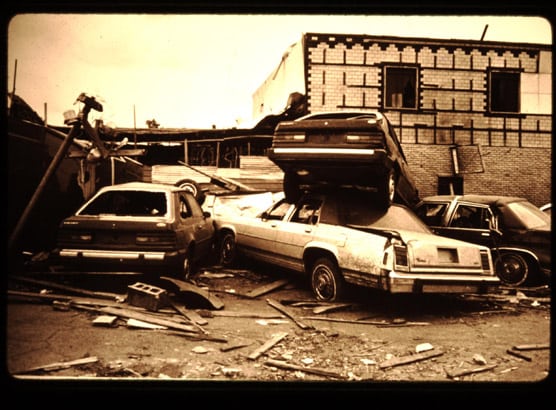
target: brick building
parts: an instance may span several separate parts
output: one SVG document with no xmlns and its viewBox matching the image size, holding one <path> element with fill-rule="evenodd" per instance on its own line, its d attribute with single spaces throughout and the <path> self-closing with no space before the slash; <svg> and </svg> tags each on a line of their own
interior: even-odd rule
<svg viewBox="0 0 556 410">
<path fill-rule="evenodd" d="M 253 112 L 255 119 L 282 111 L 290 93 L 305 94 L 308 112 L 347 110 L 379 110 L 384 112 L 395 126 L 422 196 L 453 192 L 457 193 L 502 194 L 524 196 L 538 206 L 551 201 L 552 151 L 552 49 L 550 45 L 469 40 L 448 40 L 383 36 L 307 33 L 284 53 L 278 66 L 253 95 Z"/>
</svg>

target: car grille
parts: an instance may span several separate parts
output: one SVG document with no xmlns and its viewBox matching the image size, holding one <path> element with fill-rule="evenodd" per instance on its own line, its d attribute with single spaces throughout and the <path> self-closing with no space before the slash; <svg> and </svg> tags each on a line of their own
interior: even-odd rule
<svg viewBox="0 0 556 410">
<path fill-rule="evenodd" d="M 408 259 L 407 248 L 404 246 L 394 246 L 395 254 L 395 262 L 396 266 L 400 266 L 407 267 L 408 265 Z"/>
</svg>

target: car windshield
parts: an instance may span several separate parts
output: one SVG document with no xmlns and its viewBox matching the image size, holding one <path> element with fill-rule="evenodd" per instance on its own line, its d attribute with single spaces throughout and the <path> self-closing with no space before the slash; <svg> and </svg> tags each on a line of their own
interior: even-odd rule
<svg viewBox="0 0 556 410">
<path fill-rule="evenodd" d="M 431 233 L 431 231 L 416 215 L 406 208 L 395 205 L 390 206 L 387 211 L 371 207 L 366 202 L 352 202 L 348 203 L 344 202 L 340 204 L 340 218 L 345 225 L 350 225 L 368 227 L 389 230 L 405 230 L 426 233 Z"/>
<path fill-rule="evenodd" d="M 551 220 L 550 216 L 540 210 L 530 202 L 524 201 L 520 201 L 518 202 L 513 202 L 506 204 L 502 209 L 505 227 L 509 228 L 526 229 L 533 229 L 543 227 L 550 226 Z"/>
<path fill-rule="evenodd" d="M 87 215 L 96 216 L 102 214 L 122 215 L 133 216 L 162 216 L 166 214 L 167 210 L 167 204 L 164 192 L 137 191 L 131 190 L 122 190 L 120 191 L 106 191 L 95 198 L 77 213 L 80 215 Z"/>
</svg>

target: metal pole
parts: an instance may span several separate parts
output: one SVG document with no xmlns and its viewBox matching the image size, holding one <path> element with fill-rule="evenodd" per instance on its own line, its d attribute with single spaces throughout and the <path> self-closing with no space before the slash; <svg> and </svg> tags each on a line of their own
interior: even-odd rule
<svg viewBox="0 0 556 410">
<path fill-rule="evenodd" d="M 55 172 L 66 153 L 69 147 L 80 130 L 80 125 L 78 124 L 73 126 L 73 127 L 61 145 L 43 177 L 27 206 L 23 212 L 9 239 L 8 250 L 12 250 L 26 221 L 39 198 L 50 179 Z"/>
</svg>

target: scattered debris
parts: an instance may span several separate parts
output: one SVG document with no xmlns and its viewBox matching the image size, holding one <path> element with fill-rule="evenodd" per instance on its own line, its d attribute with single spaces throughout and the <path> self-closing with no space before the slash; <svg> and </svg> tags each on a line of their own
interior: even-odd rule
<svg viewBox="0 0 556 410">
<path fill-rule="evenodd" d="M 238 343 L 238 344 L 226 346 L 220 348 L 220 351 L 225 352 L 226 352 L 249 346 L 252 343 Z"/>
<path fill-rule="evenodd" d="M 407 364 L 432 358 L 445 354 L 443 353 L 445 352 L 432 350 L 430 351 L 421 353 L 413 354 L 407 356 L 399 357 L 393 357 L 379 364 L 379 366 L 381 369 Z"/>
<path fill-rule="evenodd" d="M 418 353 L 419 353 L 431 350 L 434 348 L 432 344 L 428 343 L 420 343 L 422 344 L 418 344 L 415 348 L 415 352 Z"/>
<path fill-rule="evenodd" d="M 133 328 L 147 329 L 158 330 L 165 330 L 168 328 L 167 327 L 142 321 L 137 319 L 129 318 L 126 323 L 128 327 Z"/>
<path fill-rule="evenodd" d="M 93 325 L 102 326 L 114 327 L 116 325 L 117 317 L 118 316 L 108 315 L 100 315 L 93 320 Z"/>
<path fill-rule="evenodd" d="M 250 298 L 254 298 L 268 293 L 272 291 L 283 287 L 289 283 L 289 279 L 281 279 L 270 283 L 254 289 L 244 295 Z"/>
<path fill-rule="evenodd" d="M 283 361 L 272 359 L 268 359 L 264 364 L 266 365 L 289 370 L 300 371 L 306 373 L 310 373 L 326 377 L 329 377 L 337 379 L 347 379 L 347 377 L 342 375 L 335 372 L 331 372 L 323 369 L 293 365 Z"/>
<path fill-rule="evenodd" d="M 280 319 L 260 319 L 256 320 L 256 323 L 263 326 L 272 325 L 290 323 L 286 320 Z"/>
<path fill-rule="evenodd" d="M 202 346 L 195 346 L 191 351 L 195 353 L 202 354 L 208 353 L 210 350 Z"/>
<path fill-rule="evenodd" d="M 310 325 L 308 325 L 296 318 L 294 314 L 287 308 L 279 302 L 275 300 L 271 299 L 267 299 L 267 303 L 291 319 L 297 325 L 301 328 L 305 330 L 308 329 L 313 329 L 314 327 Z"/>
<path fill-rule="evenodd" d="M 472 369 L 451 371 L 446 371 L 448 377 L 453 379 L 459 377 L 471 374 L 476 373 L 487 371 L 493 369 L 498 366 L 496 365 L 498 364 L 491 364 L 493 365 L 489 365 Z"/>
<path fill-rule="evenodd" d="M 224 306 L 223 302 L 217 297 L 209 292 L 208 290 L 200 288 L 192 284 L 178 279 L 163 276 L 159 279 L 169 282 L 173 284 L 177 287 L 179 291 L 190 295 L 199 298 L 207 304 L 214 309 L 219 310 L 223 308 Z"/>
<path fill-rule="evenodd" d="M 530 362 L 532 361 L 532 358 L 517 351 L 511 349 L 507 349 L 506 352 L 511 355 Z"/>
<path fill-rule="evenodd" d="M 251 353 L 248 357 L 251 360 L 256 360 L 261 355 L 270 349 L 276 344 L 286 337 L 289 334 L 286 332 L 281 332 L 276 334 L 270 339 L 261 346 Z"/>
<path fill-rule="evenodd" d="M 487 362 L 485 358 L 480 354 L 474 354 L 472 358 L 473 362 L 477 363 L 478 364 L 483 365 L 487 364 Z"/>
<path fill-rule="evenodd" d="M 344 309 L 352 306 L 352 304 L 348 303 L 345 303 L 341 304 L 331 304 L 320 306 L 318 306 L 313 309 L 313 313 L 315 314 L 319 314 Z"/>
<path fill-rule="evenodd" d="M 206 333 L 208 332 L 201 326 L 208 324 L 208 321 L 192 310 L 189 310 L 184 307 L 178 305 L 172 300 L 168 298 L 168 303 L 179 313 L 184 317 L 194 326 L 198 328 L 201 332 Z"/>
<path fill-rule="evenodd" d="M 56 362 L 45 365 L 35 367 L 19 372 L 19 374 L 28 373 L 38 371 L 54 371 L 69 368 L 73 366 L 77 366 L 87 364 L 98 362 L 99 359 L 95 356 L 91 356 L 93 357 L 88 357 L 71 361 L 63 362 Z"/>
</svg>

